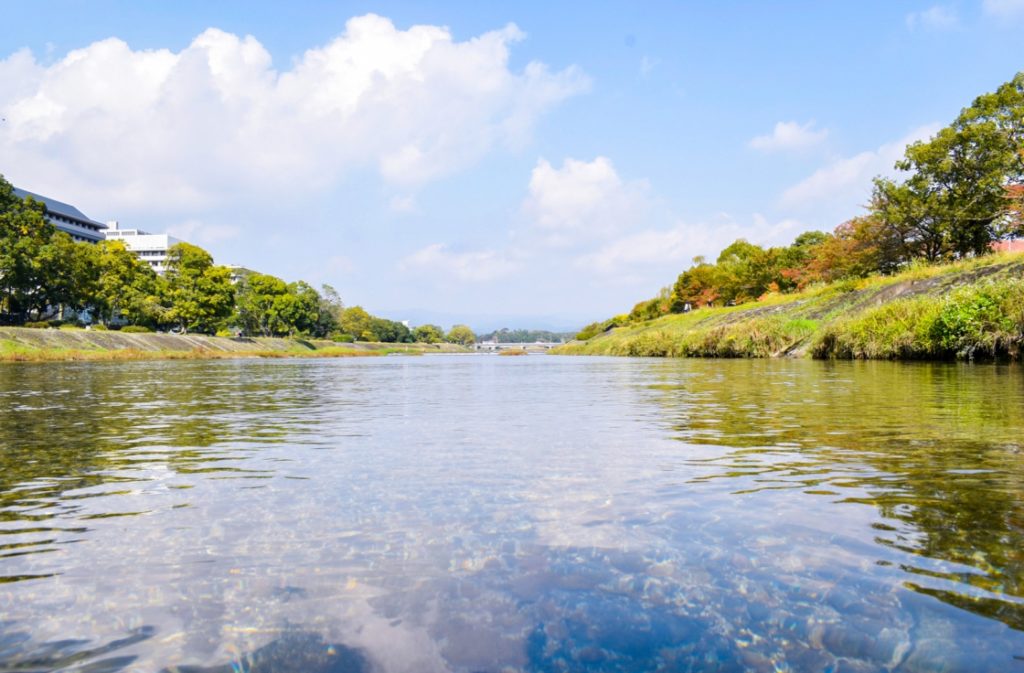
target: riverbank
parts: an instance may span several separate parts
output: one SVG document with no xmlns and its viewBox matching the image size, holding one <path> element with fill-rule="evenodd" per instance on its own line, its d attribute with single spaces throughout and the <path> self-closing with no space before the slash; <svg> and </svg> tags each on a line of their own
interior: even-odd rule
<svg viewBox="0 0 1024 673">
<path fill-rule="evenodd" d="M 615 328 L 584 341 L 575 341 L 552 350 L 554 354 L 683 357 L 813 357 L 823 359 L 993 359 L 1020 360 L 1024 349 L 1024 253 L 1006 253 L 939 266 L 921 266 L 893 276 L 878 276 L 814 287 L 799 293 L 768 295 L 763 300 L 732 307 L 708 308 Z"/>
<path fill-rule="evenodd" d="M 283 338 L 249 337 L 228 338 L 199 335 L 143 334 L 93 330 L 35 329 L 12 327 L 0 327 L 0 362 L 49 361 L 110 361 L 164 359 L 197 359 L 311 357 L 359 357 L 398 354 L 457 353 L 470 352 L 466 348 L 455 344 L 346 343 L 341 344 L 330 341 Z"/>
</svg>

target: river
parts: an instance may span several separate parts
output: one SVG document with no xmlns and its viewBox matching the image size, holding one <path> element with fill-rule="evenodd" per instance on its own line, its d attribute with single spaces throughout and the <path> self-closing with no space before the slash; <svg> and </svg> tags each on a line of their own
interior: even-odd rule
<svg viewBox="0 0 1024 673">
<path fill-rule="evenodd" d="M 480 356 L 0 365 L 0 671 L 352 671 L 415 672 L 582 671 L 1024 671 L 1024 371 L 1012 366 L 755 360 L 722 361 Z"/>
</svg>

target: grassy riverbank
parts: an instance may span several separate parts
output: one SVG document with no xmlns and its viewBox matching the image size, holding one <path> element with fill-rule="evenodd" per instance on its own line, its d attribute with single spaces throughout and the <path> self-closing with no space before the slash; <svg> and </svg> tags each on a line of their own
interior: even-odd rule
<svg viewBox="0 0 1024 673">
<path fill-rule="evenodd" d="M 355 357 L 397 354 L 454 353 L 468 351 L 463 347 L 452 344 L 338 343 L 322 340 L 253 337 L 231 338 L 196 335 L 149 334 L 122 333 L 111 331 L 37 329 L 0 327 L 0 362 L 23 361 L 68 361 L 72 360 L 105 361 L 165 359 L 214 359 L 252 357 L 271 358 L 296 357 Z"/>
<path fill-rule="evenodd" d="M 555 349 L 553 353 L 678 357 L 758 357 L 803 356 L 849 359 L 1021 359 L 1024 348 L 1024 256 L 1018 253 L 989 256 L 942 266 L 920 266 L 899 274 L 830 284 L 787 295 L 771 295 L 759 301 L 732 307 L 703 309 L 616 328 L 585 341 L 577 341 Z"/>
</svg>

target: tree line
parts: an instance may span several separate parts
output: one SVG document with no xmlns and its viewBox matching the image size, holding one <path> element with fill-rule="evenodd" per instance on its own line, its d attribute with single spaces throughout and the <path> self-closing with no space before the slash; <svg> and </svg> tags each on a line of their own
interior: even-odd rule
<svg viewBox="0 0 1024 673">
<path fill-rule="evenodd" d="M 586 326 L 576 337 L 583 340 L 617 325 L 700 308 L 755 300 L 769 293 L 792 292 L 813 284 L 896 272 L 917 261 L 933 263 L 989 254 L 996 242 L 1024 236 L 1024 73 L 1020 73 L 993 92 L 978 97 L 948 126 L 929 139 L 909 145 L 895 167 L 901 175 L 896 179 L 876 177 L 866 213 L 839 225 L 833 232 L 811 231 L 800 234 L 791 245 L 765 248 L 739 239 L 723 250 L 713 263 L 700 256 L 656 297 L 638 303 L 629 314 Z"/>
<path fill-rule="evenodd" d="M 65 316 L 84 316 L 97 325 L 116 327 L 129 326 L 136 332 L 155 329 L 188 332 L 240 334 L 251 336 L 304 336 L 349 341 L 474 343 L 473 330 L 458 324 L 446 333 L 439 326 L 427 325 L 412 330 L 403 323 L 373 316 L 359 306 L 345 307 L 335 288 L 324 284 L 319 291 L 304 281 L 288 282 L 268 274 L 246 271 L 234 273 L 226 266 L 216 265 L 208 252 L 190 243 L 178 243 L 168 250 L 165 274 L 159 275 L 118 240 L 107 240 L 94 244 L 76 241 L 47 221 L 45 205 L 29 197 L 22 199 L 14 193 L 12 185 L 0 175 L 0 324 L 59 325 Z"/>
</svg>

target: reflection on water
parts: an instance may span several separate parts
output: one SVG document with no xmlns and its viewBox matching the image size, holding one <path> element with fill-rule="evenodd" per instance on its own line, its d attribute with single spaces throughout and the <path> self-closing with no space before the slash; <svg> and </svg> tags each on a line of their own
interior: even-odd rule
<svg viewBox="0 0 1024 673">
<path fill-rule="evenodd" d="M 667 361 L 534 357 L 437 357 L 348 361 L 249 361 L 11 365 L 0 368 L 0 672 L 5 671 L 719 671 L 1024 671 L 1024 373 L 1018 367 L 783 361 Z"/>
</svg>

